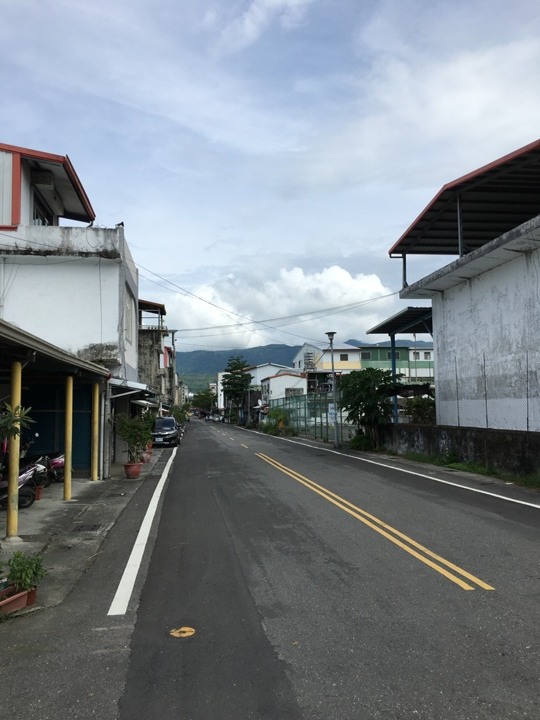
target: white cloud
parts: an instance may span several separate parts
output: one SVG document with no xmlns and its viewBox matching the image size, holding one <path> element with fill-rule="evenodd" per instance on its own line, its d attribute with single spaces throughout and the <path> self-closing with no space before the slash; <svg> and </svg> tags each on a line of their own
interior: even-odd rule
<svg viewBox="0 0 540 720">
<path fill-rule="evenodd" d="M 454 0 L 381 0 L 369 3 L 345 0 L 161 0 L 157 4 L 147 0 L 22 0 L 1 3 L 0 52 L 4 98 L 0 108 L 1 141 L 70 156 L 102 224 L 125 221 L 127 239 L 138 263 L 235 312 L 258 319 L 354 302 L 400 288 L 401 263 L 389 260 L 386 253 L 442 185 L 537 138 L 540 99 L 533 90 L 540 85 L 540 14 L 531 0 Z M 404 305 L 394 299 L 370 304 L 356 311 L 283 328 L 316 339 L 330 328 L 344 339 L 357 336 Z M 166 304 L 171 327 L 199 327 L 231 321 L 217 310 L 141 279 L 141 296 Z M 261 328 L 256 332 L 196 340 L 197 344 L 236 346 L 302 339 Z M 418 279 L 433 258 L 415 258 L 409 266 L 409 280 Z"/>
<path fill-rule="evenodd" d="M 255 44 L 273 22 L 277 22 L 284 30 L 291 30 L 297 27 L 302 21 L 309 6 L 316 0 L 252 0 L 248 7 L 238 16 L 231 20 L 221 32 L 220 48 L 227 52 L 237 52 Z"/>
<path fill-rule="evenodd" d="M 318 271 L 309 273 L 298 267 L 289 269 L 283 268 L 276 274 L 269 277 L 260 272 L 225 275 L 220 282 L 197 287 L 193 292 L 208 303 L 185 295 L 172 293 L 165 299 L 168 326 L 182 331 L 178 333 L 178 347 L 184 346 L 185 351 L 202 344 L 217 347 L 250 347 L 276 342 L 296 345 L 311 340 L 323 340 L 330 325 L 342 341 L 352 338 L 364 338 L 366 331 L 392 313 L 397 299 L 376 275 L 352 274 L 336 264 Z M 144 299 L 164 298 L 163 293 L 148 288 Z M 249 320 L 266 321 L 261 323 L 250 323 Z M 148 296 L 157 293 L 154 298 Z"/>
</svg>

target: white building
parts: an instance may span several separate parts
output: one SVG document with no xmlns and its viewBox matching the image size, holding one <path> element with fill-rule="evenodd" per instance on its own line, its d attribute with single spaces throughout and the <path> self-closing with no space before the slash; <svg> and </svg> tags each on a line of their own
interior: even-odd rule
<svg viewBox="0 0 540 720">
<path fill-rule="evenodd" d="M 114 377 L 131 380 L 137 380 L 137 303 L 138 275 L 121 227 L 109 228 L 60 226 L 60 218 L 91 224 L 96 217 L 80 181 L 67 157 L 0 144 L 0 317 L 76 355 L 109 368 Z"/>
<path fill-rule="evenodd" d="M 283 365 L 269 362 L 254 366 L 247 367 L 245 372 L 249 372 L 251 376 L 251 387 L 254 389 L 260 389 L 263 380 L 270 375 L 282 372 L 291 371 L 290 367 Z"/>
<path fill-rule="evenodd" d="M 270 376 L 262 380 L 261 387 L 261 400 L 264 405 L 269 405 L 272 400 L 275 400 L 307 394 L 307 378 L 305 374 L 294 373 L 289 371 L 283 371 L 278 374 Z"/>
<path fill-rule="evenodd" d="M 108 369 L 112 378 L 109 383 L 103 382 L 100 389 L 100 411 L 91 401 L 88 388 L 80 380 L 77 371 L 73 376 L 73 467 L 89 468 L 91 443 L 95 448 L 95 417 L 99 412 L 102 462 L 101 475 L 107 476 L 111 452 L 106 416 L 109 411 L 109 398 L 114 398 L 113 408 L 128 412 L 130 402 L 147 389 L 138 382 L 138 324 L 137 319 L 138 275 L 121 226 L 110 228 L 94 227 L 95 214 L 84 189 L 68 157 L 4 144 L 0 144 L 0 318 L 47 342 L 84 360 Z M 31 388 L 31 395 L 22 399 L 42 419 L 39 428 L 41 449 L 36 442 L 35 452 L 48 451 L 64 446 L 64 390 L 52 376 L 47 382 Z M 67 220 L 80 224 L 73 226 L 63 225 Z M 122 459 L 119 452 L 114 459 Z"/>
<path fill-rule="evenodd" d="M 390 255 L 403 258 L 404 278 L 403 298 L 429 298 L 432 302 L 437 422 L 442 425 L 515 430 L 540 431 L 540 386 L 538 370 L 540 366 L 540 302 L 539 287 L 540 265 L 540 140 L 445 186 L 390 251 Z M 459 259 L 411 285 L 407 285 L 405 259 L 414 254 L 459 254 Z"/>
<path fill-rule="evenodd" d="M 305 343 L 293 358 L 293 369 L 302 372 L 327 372 L 332 370 L 332 354 L 329 346 L 316 345 L 309 343 Z M 334 343 L 333 347 L 334 363 L 335 371 L 341 373 L 350 372 L 361 369 L 360 351 L 358 347 L 345 343 Z"/>
</svg>

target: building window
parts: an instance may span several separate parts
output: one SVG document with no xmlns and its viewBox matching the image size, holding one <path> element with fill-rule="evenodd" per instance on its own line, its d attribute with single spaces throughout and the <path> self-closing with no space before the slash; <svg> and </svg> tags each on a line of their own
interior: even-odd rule
<svg viewBox="0 0 540 720">
<path fill-rule="evenodd" d="M 413 354 L 413 359 L 416 361 L 420 360 L 420 352 L 418 351 L 414 351 Z"/>
<path fill-rule="evenodd" d="M 424 360 L 431 360 L 431 353 L 429 352 L 424 352 Z"/>
<path fill-rule="evenodd" d="M 371 360 L 371 352 L 369 351 L 364 351 L 362 352 L 361 353 L 361 359 L 364 360 Z"/>
<path fill-rule="evenodd" d="M 398 360 L 400 359 L 400 353 L 401 352 L 397 351 L 395 353 L 395 359 Z M 392 354 L 393 353 L 389 352 L 387 354 L 387 359 L 390 360 L 392 359 Z"/>
<path fill-rule="evenodd" d="M 340 361 L 345 362 L 349 361 L 348 360 L 348 354 L 340 354 Z"/>
<path fill-rule="evenodd" d="M 54 225 L 54 217 L 52 213 L 41 199 L 36 191 L 34 192 L 33 207 L 33 225 L 45 226 Z"/>
</svg>

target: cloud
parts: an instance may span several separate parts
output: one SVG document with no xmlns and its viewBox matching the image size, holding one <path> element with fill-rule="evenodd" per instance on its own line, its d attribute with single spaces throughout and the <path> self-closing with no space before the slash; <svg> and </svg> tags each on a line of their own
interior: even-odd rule
<svg viewBox="0 0 540 720">
<path fill-rule="evenodd" d="M 111 225 L 123 218 L 135 262 L 230 310 L 229 315 L 145 279 L 141 272 L 141 296 L 167 304 L 170 327 L 197 327 L 232 322 L 236 313 L 259 319 L 348 303 L 401 287 L 401 264 L 388 259 L 388 250 L 443 184 L 537 138 L 540 98 L 531 89 L 540 85 L 540 15 L 531 0 L 446 1 L 394 0 L 360 3 L 356 0 L 161 0 L 157 4 L 147 0 L 23 0 L 3 3 L 0 43 L 5 101 L 0 106 L 1 141 L 70 156 L 102 224 Z M 318 339 L 332 325 L 341 338 L 357 336 L 404 305 L 395 299 L 368 304 L 353 311 L 282 329 Z M 192 340 L 224 346 L 302 340 L 268 328 Z M 417 257 L 408 264 L 409 282 L 429 272 L 439 259 Z"/>
<path fill-rule="evenodd" d="M 260 269 L 252 273 L 226 274 L 219 283 L 200 285 L 192 292 L 208 302 L 171 291 L 163 301 L 163 291 L 147 289 L 143 298 L 157 300 L 166 304 L 168 326 L 177 329 L 178 348 L 186 351 L 202 346 L 221 348 L 250 347 L 276 342 L 296 345 L 304 342 L 323 340 L 329 327 L 337 333 L 342 342 L 352 337 L 363 338 L 367 330 L 395 312 L 397 299 L 375 274 L 352 274 L 337 264 L 310 273 L 299 267 L 281 268 L 278 273 L 270 276 Z M 263 321 L 254 324 L 250 320 Z"/>
<path fill-rule="evenodd" d="M 244 12 L 231 20 L 221 32 L 220 43 L 221 50 L 232 53 L 238 52 L 255 44 L 273 22 L 277 22 L 285 30 L 290 31 L 300 25 L 309 7 L 315 0 L 253 0 Z"/>
</svg>

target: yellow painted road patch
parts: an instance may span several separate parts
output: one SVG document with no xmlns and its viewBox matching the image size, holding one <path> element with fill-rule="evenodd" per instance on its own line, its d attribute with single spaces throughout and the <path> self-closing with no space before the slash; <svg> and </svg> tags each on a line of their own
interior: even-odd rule
<svg viewBox="0 0 540 720">
<path fill-rule="evenodd" d="M 183 638 L 193 636 L 196 632 L 194 628 L 185 626 L 180 628 L 174 629 L 170 631 L 170 636 L 177 638 Z"/>
</svg>

